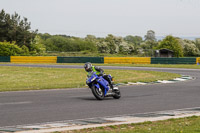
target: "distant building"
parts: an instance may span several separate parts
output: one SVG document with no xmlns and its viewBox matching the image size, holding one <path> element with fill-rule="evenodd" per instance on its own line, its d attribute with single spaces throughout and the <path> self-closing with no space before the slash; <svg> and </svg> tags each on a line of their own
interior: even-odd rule
<svg viewBox="0 0 200 133">
<path fill-rule="evenodd" d="M 161 50 L 156 50 L 155 53 L 155 57 L 173 57 L 174 52 L 172 50 L 166 49 L 159 49 Z"/>
</svg>

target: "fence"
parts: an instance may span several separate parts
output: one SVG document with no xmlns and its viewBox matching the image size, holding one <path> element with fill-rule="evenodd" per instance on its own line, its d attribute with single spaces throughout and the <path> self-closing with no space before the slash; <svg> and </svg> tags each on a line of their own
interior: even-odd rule
<svg viewBox="0 0 200 133">
<path fill-rule="evenodd" d="M 141 57 L 65 57 L 47 56 L 0 56 L 0 62 L 22 63 L 83 63 L 87 62 L 96 63 L 115 64 L 197 64 L 199 63 L 200 65 L 200 57 L 194 58 L 196 57 L 186 58 L 159 58 Z"/>
<path fill-rule="evenodd" d="M 104 63 L 107 64 L 150 64 L 151 60 L 151 58 L 149 57 L 104 57 Z"/>
<path fill-rule="evenodd" d="M 199 66 L 200 62 L 200 57 L 199 57 L 197 58 L 196 59 L 196 64 L 198 64 Z"/>
<path fill-rule="evenodd" d="M 50 56 L 52 57 L 46 56 L 11 56 L 11 63 L 56 63 L 57 61 L 57 57 L 55 56 Z"/>
<path fill-rule="evenodd" d="M 151 58 L 151 64 L 196 64 L 196 58 Z"/>
<path fill-rule="evenodd" d="M 57 57 L 57 63 L 83 63 L 87 62 L 96 63 L 104 63 L 104 58 L 102 57 Z"/>
<path fill-rule="evenodd" d="M 0 56 L 0 62 L 10 62 L 10 56 Z"/>
</svg>

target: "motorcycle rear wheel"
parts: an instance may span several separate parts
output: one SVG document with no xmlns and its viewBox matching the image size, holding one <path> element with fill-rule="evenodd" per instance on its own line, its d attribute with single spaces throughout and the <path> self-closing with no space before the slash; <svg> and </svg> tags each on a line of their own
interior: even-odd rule
<svg viewBox="0 0 200 133">
<path fill-rule="evenodd" d="M 104 93 L 103 89 L 99 88 L 96 88 L 96 86 L 92 86 L 92 88 L 91 89 L 93 94 L 97 100 L 103 100 L 104 98 Z"/>
<path fill-rule="evenodd" d="M 116 93 L 113 95 L 114 100 L 115 99 L 120 99 L 121 98 L 121 94 L 120 90 L 118 90 L 114 92 Z"/>
</svg>

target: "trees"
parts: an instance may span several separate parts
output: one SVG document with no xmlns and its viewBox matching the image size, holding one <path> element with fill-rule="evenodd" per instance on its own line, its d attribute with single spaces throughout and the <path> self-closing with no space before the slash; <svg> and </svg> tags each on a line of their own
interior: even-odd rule
<svg viewBox="0 0 200 133">
<path fill-rule="evenodd" d="M 7 13 L 6 14 L 4 10 L 1 10 L 0 15 L 0 42 L 2 42 L 6 41 L 12 43 L 12 42 L 16 42 L 16 46 L 17 45 L 20 47 L 26 48 L 23 46 L 26 46 L 31 52 L 31 44 L 37 33 L 37 30 L 33 31 L 31 31 L 30 22 L 28 22 L 28 19 L 24 17 L 23 19 L 16 13 L 15 13 L 12 15 L 11 15 Z"/>
<path fill-rule="evenodd" d="M 196 38 L 195 43 L 196 47 L 200 50 L 200 38 Z"/>
<path fill-rule="evenodd" d="M 156 33 L 152 30 L 148 30 L 146 35 L 144 37 L 146 42 L 147 41 L 156 41 L 155 34 Z"/>
<path fill-rule="evenodd" d="M 107 45 L 107 42 L 101 41 L 97 43 L 98 52 L 101 53 L 110 53 L 110 50 Z"/>
<path fill-rule="evenodd" d="M 150 41 L 145 41 L 141 43 L 140 48 L 142 48 L 143 52 L 144 52 L 143 55 L 148 56 L 153 56 L 154 55 L 154 51 L 157 47 L 158 46 L 158 42 L 156 41 L 152 41 L 148 40 Z"/>
<path fill-rule="evenodd" d="M 86 41 L 95 42 L 97 41 L 96 37 L 93 35 L 87 35 L 85 38 Z"/>
<path fill-rule="evenodd" d="M 128 42 L 123 41 L 119 46 L 119 53 L 122 54 L 126 55 L 130 54 L 134 52 L 135 48 L 133 45 L 126 43 Z"/>
<path fill-rule="evenodd" d="M 187 39 L 184 39 L 183 42 L 183 50 L 184 56 L 195 56 L 199 55 L 199 49 L 196 47 L 195 42 Z"/>
<path fill-rule="evenodd" d="M 102 49 L 103 47 L 104 51 L 106 51 L 110 53 L 111 54 L 119 53 L 122 54 L 132 54 L 134 52 L 135 48 L 134 44 L 133 43 L 129 43 L 122 38 L 123 37 L 117 37 L 111 34 L 109 34 L 104 40 L 102 43 L 103 44 L 98 46 L 103 46 Z M 104 46 L 107 45 L 107 48 Z"/>
<path fill-rule="evenodd" d="M 31 49 L 31 54 L 35 54 L 40 55 L 44 54 L 46 51 L 46 46 L 42 43 L 44 43 L 40 36 L 38 35 L 36 35 L 33 41 L 33 43 L 32 41 L 30 48 L 31 46 L 30 51 Z"/>
<path fill-rule="evenodd" d="M 160 49 L 165 48 L 173 51 L 174 52 L 174 56 L 177 57 L 183 57 L 183 50 L 180 43 L 179 42 L 175 37 L 168 35 L 170 36 L 166 36 L 160 43 L 158 47 Z"/>
<path fill-rule="evenodd" d="M 120 38 L 118 38 L 114 36 L 111 34 L 109 34 L 105 39 L 106 44 L 107 42 L 107 47 L 109 48 L 110 54 L 118 53 L 119 49 L 119 45 L 121 41 Z"/>
<path fill-rule="evenodd" d="M 153 56 L 154 50 L 158 45 L 158 43 L 155 36 L 155 32 L 152 30 L 148 30 L 146 35 L 143 37 L 145 38 L 144 42 L 141 43 L 141 48 L 142 48 L 144 53 L 143 54 L 143 55 L 148 56 Z"/>
<path fill-rule="evenodd" d="M 75 37 L 70 37 L 62 35 L 51 35 L 43 34 L 39 34 L 39 35 L 42 40 L 40 44 L 44 44 L 47 51 L 51 51 L 64 52 L 75 52 L 84 51 L 95 52 L 97 51 L 97 47 L 95 43 L 94 42 L 79 38 Z"/>
<path fill-rule="evenodd" d="M 123 39 L 129 43 L 132 43 L 136 45 L 141 45 L 139 44 L 143 41 L 142 37 L 138 36 L 133 36 L 129 35 L 127 36 Z"/>
</svg>

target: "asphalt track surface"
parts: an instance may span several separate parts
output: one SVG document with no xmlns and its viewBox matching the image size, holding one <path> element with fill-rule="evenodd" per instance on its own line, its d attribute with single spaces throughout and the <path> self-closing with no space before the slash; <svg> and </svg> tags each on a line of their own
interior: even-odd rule
<svg viewBox="0 0 200 133">
<path fill-rule="evenodd" d="M 0 92 L 0 127 L 11 126 L 49 122 L 69 120 L 89 118 L 111 116 L 127 114 L 146 113 L 151 112 L 178 109 L 200 107 L 200 70 L 191 69 L 163 68 L 156 68 L 134 67 L 109 67 L 105 66 L 101 68 L 108 69 L 117 69 L 161 71 L 167 72 L 178 73 L 184 75 L 188 75 L 193 77 L 196 79 L 183 82 L 179 82 L 170 84 L 139 85 L 120 87 L 122 95 L 121 99 L 117 100 L 112 98 L 106 98 L 105 100 L 101 101 L 96 100 L 88 88 L 74 89 L 46 90 L 40 91 L 36 91 L 4 92 Z M 82 66 L 60 65 L 18 65 L 16 66 L 33 67 L 45 67 L 68 68 L 82 68 Z M 9 66 L 14 64 L 0 64 L 1 66 L 4 65 Z"/>
</svg>

